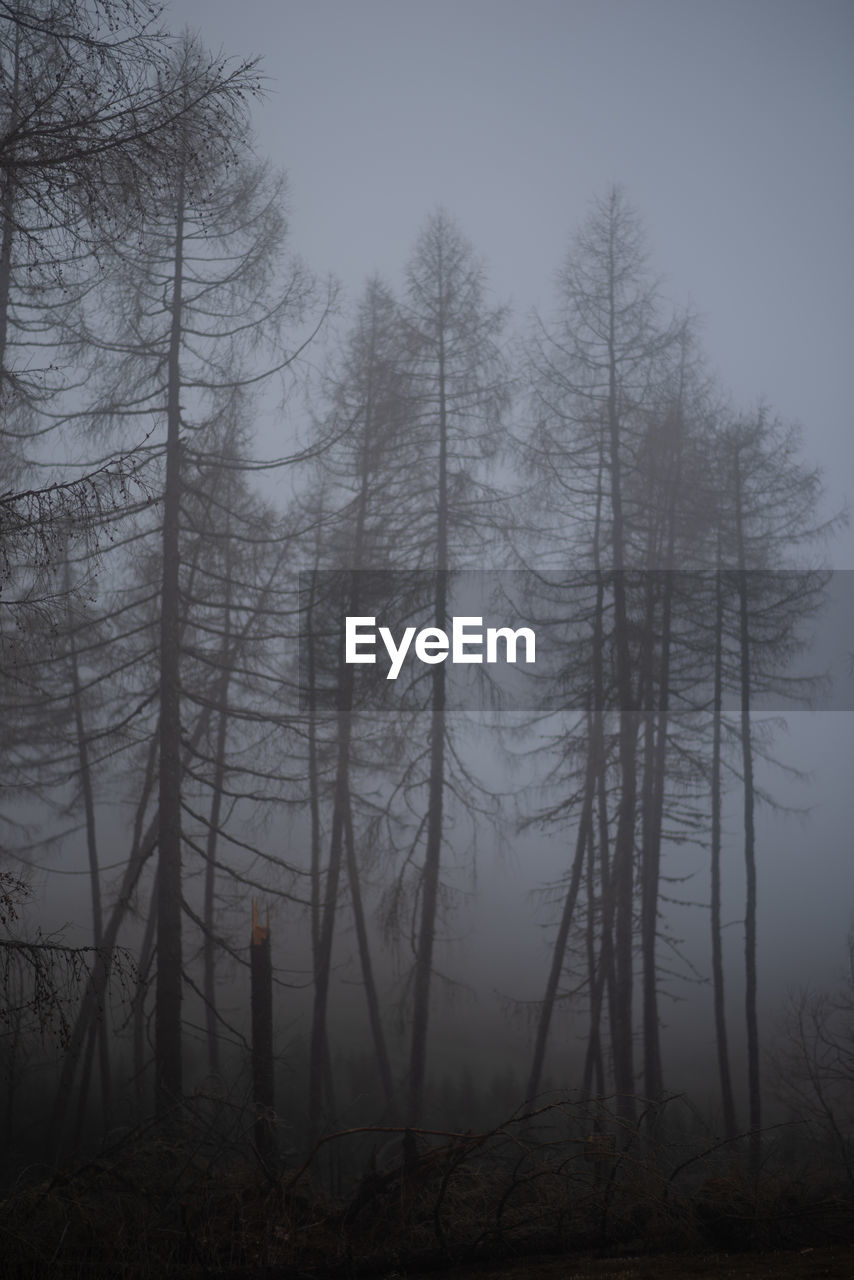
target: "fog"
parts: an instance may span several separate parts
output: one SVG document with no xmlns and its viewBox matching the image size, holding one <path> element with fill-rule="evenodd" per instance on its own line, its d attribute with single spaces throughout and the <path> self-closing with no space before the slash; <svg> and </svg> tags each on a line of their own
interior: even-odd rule
<svg viewBox="0 0 854 1280">
<path fill-rule="evenodd" d="M 667 1179 L 715 1152 L 702 1173 L 752 1181 L 753 1210 L 789 1160 L 818 1203 L 851 1195 L 854 1079 L 849 1063 L 854 948 L 854 535 L 847 513 L 854 475 L 850 399 L 854 14 L 846 3 L 542 0 L 172 3 L 148 26 L 131 0 L 110 25 L 99 6 L 65 1 L 1 15 L 0 385 L 6 458 L 0 504 L 5 791 L 0 856 L 0 1062 L 4 1076 L 4 1184 L 158 1136 L 238 1159 L 336 1200 L 347 1232 L 383 1163 L 361 1130 L 392 1135 L 402 1198 L 418 1159 L 476 1138 L 486 1152 L 518 1123 L 522 1151 L 551 1168 L 548 1143 L 575 1143 L 592 1215 L 567 1240 L 626 1241 L 609 1217 L 632 1160 Z"/>
<path fill-rule="evenodd" d="M 254 114 L 260 150 L 289 171 L 293 243 L 317 270 L 333 272 L 354 295 L 372 270 L 397 280 L 426 212 L 442 203 L 455 215 L 488 264 L 490 289 L 496 300 L 510 300 L 520 321 L 531 307 L 550 308 L 553 277 L 591 197 L 616 180 L 625 185 L 648 227 L 654 269 L 670 298 L 699 312 L 709 359 L 738 404 L 767 400 L 809 431 L 810 456 L 827 470 L 832 504 L 849 495 L 850 415 L 845 389 L 854 265 L 847 245 L 854 195 L 846 154 L 853 116 L 849 69 L 853 18 L 844 0 L 818 5 L 760 0 L 747 6 L 731 0 L 713 6 L 653 0 L 643 4 L 468 0 L 466 4 L 320 3 L 277 10 L 262 0 L 247 0 L 238 13 L 226 2 L 172 5 L 173 19 L 202 29 L 209 44 L 235 55 L 263 55 L 270 97 Z M 834 567 L 853 567 L 851 531 L 834 546 Z"/>
</svg>

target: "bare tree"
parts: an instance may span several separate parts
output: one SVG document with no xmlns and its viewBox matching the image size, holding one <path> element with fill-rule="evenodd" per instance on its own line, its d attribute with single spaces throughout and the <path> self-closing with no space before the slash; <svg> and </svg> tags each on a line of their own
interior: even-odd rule
<svg viewBox="0 0 854 1280">
<path fill-rule="evenodd" d="M 828 1153 L 836 1157 L 850 1185 L 854 1185 L 854 1152 L 851 1135 L 854 1098 L 854 947 L 849 937 L 848 968 L 840 984 L 832 992 L 803 987 L 789 994 L 783 1008 L 771 1056 L 774 1090 L 779 1100 L 813 1128 Z"/>
<path fill-rule="evenodd" d="M 224 137 L 225 123 L 242 95 L 255 93 L 258 83 L 250 63 L 235 65 L 201 54 L 185 63 L 185 78 L 180 84 L 166 71 L 176 46 L 156 24 L 161 7 L 143 0 L 12 0 L 0 6 L 0 393 L 4 454 L 2 485 L 7 511 L 18 525 L 36 512 L 42 521 L 68 517 L 87 492 L 86 478 L 64 471 L 36 508 L 29 498 L 46 490 L 44 483 L 32 483 L 26 467 L 35 458 L 44 463 L 43 439 L 76 420 L 58 393 L 77 391 L 86 359 L 70 328 L 98 276 L 96 256 L 125 224 L 130 206 L 136 221 L 146 203 L 160 198 L 172 172 L 175 142 L 191 113 L 205 109 L 209 122 L 209 141 Z M 119 479 L 128 466 L 118 458 L 89 466 L 90 477 Z M 55 449 L 50 458 L 55 476 L 63 454 Z"/>
<path fill-rule="evenodd" d="M 738 421 L 723 429 L 719 441 L 727 488 L 720 515 L 724 525 L 722 557 L 735 571 L 723 600 L 731 599 L 738 690 L 746 888 L 745 911 L 745 1004 L 748 1061 L 747 1066 L 751 1170 L 758 1175 L 761 1156 L 761 1071 L 758 1010 L 757 929 L 758 889 L 755 808 L 753 705 L 758 692 L 777 689 L 789 697 L 809 697 L 811 682 L 787 680 L 784 668 L 804 643 L 801 623 L 819 608 L 827 575 L 814 569 L 794 568 L 802 548 L 824 537 L 835 521 L 824 521 L 819 515 L 822 488 L 820 473 L 804 464 L 799 455 L 799 434 L 760 409 L 754 421 Z"/>
<path fill-rule="evenodd" d="M 502 311 L 486 304 L 483 272 L 470 246 L 446 212 L 439 210 L 429 218 L 418 238 L 408 266 L 404 317 L 410 349 L 410 367 L 415 389 L 412 421 L 423 451 L 423 488 L 413 504 L 413 533 L 422 539 L 423 565 L 434 572 L 433 624 L 440 629 L 446 626 L 449 570 L 465 561 L 475 547 L 488 510 L 488 494 L 477 474 L 481 462 L 500 448 L 499 417 L 507 395 L 506 374 L 498 344 L 504 319 Z M 424 858 L 419 885 L 420 906 L 413 980 L 413 1012 L 407 1115 L 410 1123 L 417 1123 L 422 1109 L 427 1058 L 430 997 L 437 926 L 443 843 L 446 766 L 446 670 L 443 662 L 433 667 L 429 733 L 430 753 Z"/>
<path fill-rule="evenodd" d="M 344 348 L 325 377 L 325 392 L 331 404 L 320 433 L 332 442 L 319 463 L 323 485 L 322 562 L 328 567 L 320 599 L 312 589 L 305 631 L 311 666 L 309 688 L 313 698 L 317 687 L 318 619 L 330 595 L 346 614 L 358 616 L 368 607 L 365 584 L 399 561 L 399 540 L 405 536 L 408 515 L 406 474 L 413 457 L 406 438 L 410 388 L 400 336 L 400 316 L 392 294 L 378 278 L 368 281 Z M 395 1091 L 372 963 L 356 846 L 354 733 L 364 760 L 370 732 L 358 717 L 353 666 L 345 664 L 339 628 L 332 626 L 334 651 L 326 654 L 326 677 L 335 688 L 331 834 L 324 893 L 320 901 L 318 857 L 313 873 L 317 892 L 314 963 L 314 1000 L 309 1071 L 309 1122 L 312 1132 L 318 1131 L 324 1082 L 328 1077 L 327 1011 L 334 934 L 342 869 L 346 870 L 378 1073 L 388 1109 L 393 1107 Z M 315 752 L 311 760 L 313 830 L 318 831 L 319 780 Z"/>
<path fill-rule="evenodd" d="M 682 342 L 683 325 L 661 321 L 656 285 L 648 273 L 643 233 L 638 217 L 619 188 L 612 188 L 594 207 L 579 232 L 559 278 L 557 322 L 550 331 L 541 322 L 530 349 L 539 424 L 529 448 L 535 468 L 573 509 L 568 529 L 554 528 L 564 548 L 571 543 L 602 578 L 608 595 L 600 594 L 593 626 L 597 649 L 605 638 L 613 658 L 613 690 L 607 693 L 600 676 L 592 692 L 595 699 L 611 698 L 618 713 L 617 750 L 619 781 L 613 852 L 610 858 L 603 846 L 602 896 L 607 905 L 602 924 L 613 922 L 613 942 L 604 936 L 600 984 L 613 963 L 610 1014 L 614 1079 L 624 1119 L 633 1119 L 635 1077 L 633 1043 L 635 844 L 639 818 L 638 747 L 644 691 L 640 683 L 637 607 L 630 595 L 630 568 L 647 569 L 661 560 L 651 533 L 649 498 L 640 479 L 641 461 L 666 363 Z M 657 902 L 654 876 L 648 876 L 646 915 L 654 937 Z M 653 1055 L 651 1066 L 655 1086 L 661 1074 Z M 570 881 L 570 895 L 580 879 L 580 869 Z M 608 702 L 597 701 L 594 711 L 599 716 Z M 581 868 L 582 847 L 578 845 L 575 866 Z M 653 999 L 648 1016 L 658 1024 Z M 656 845 L 650 842 L 647 870 Z M 654 974 L 654 957 L 647 966 Z"/>
<path fill-rule="evenodd" d="M 313 284 L 299 264 L 293 262 L 282 277 L 275 271 L 285 232 L 283 183 L 259 163 L 234 158 L 250 146 L 238 84 L 225 102 L 199 93 L 199 78 L 209 66 L 207 55 L 187 39 L 162 75 L 164 95 L 197 102 L 182 113 L 166 189 L 143 223 L 143 234 L 117 242 L 111 249 L 113 304 L 127 317 L 118 343 L 87 334 L 89 342 L 120 355 L 113 380 L 104 387 L 99 417 L 105 422 L 166 414 L 160 587 L 158 873 L 156 1030 L 159 1104 L 164 1110 L 181 1095 L 181 1004 L 182 970 L 181 808 L 180 547 L 183 476 L 192 454 L 191 438 L 241 383 L 287 367 L 293 353 L 283 349 L 283 326 L 301 318 Z M 260 353 L 267 342 L 271 360 L 263 370 L 247 364 L 248 353 Z"/>
</svg>

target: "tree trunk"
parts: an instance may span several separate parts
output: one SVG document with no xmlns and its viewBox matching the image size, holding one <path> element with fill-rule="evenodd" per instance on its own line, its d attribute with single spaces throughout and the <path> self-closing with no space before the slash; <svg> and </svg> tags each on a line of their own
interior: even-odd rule
<svg viewBox="0 0 854 1280">
<path fill-rule="evenodd" d="M 262 1160 L 269 1168 L 275 1159 L 275 1137 L 272 1120 L 275 1102 L 274 1083 L 272 974 L 269 920 L 269 910 L 265 926 L 260 924 L 257 903 L 253 898 L 253 919 L 250 952 L 253 1096 L 255 1110 L 254 1137 L 257 1150 Z"/>
<path fill-rule="evenodd" d="M 216 940 L 214 915 L 215 909 L 216 857 L 225 773 L 226 745 L 228 722 L 228 693 L 231 676 L 229 653 L 231 646 L 231 589 L 230 566 L 226 566 L 224 618 L 221 658 L 222 666 L 218 691 L 218 716 L 211 803 L 207 832 L 204 892 L 203 985 L 209 1072 L 215 1075 L 219 1072 L 219 1033 L 216 1002 Z"/>
<path fill-rule="evenodd" d="M 99 951 L 103 944 L 103 920 L 97 840 L 95 806 L 89 755 L 88 737 L 86 733 L 77 650 L 73 624 L 69 616 L 69 651 L 72 701 L 75 719 L 80 784 L 84 804 L 93 928 L 93 945 Z M 103 1125 L 105 1134 L 109 1129 L 111 1120 L 111 1079 L 107 1020 L 105 1006 L 102 1010 L 97 1032 Z M 66 591 L 71 591 L 71 571 L 66 559 Z M 85 1105 L 85 1096 L 88 1089 L 81 1087 L 81 1110 Z"/>
<path fill-rule="evenodd" d="M 600 879 L 602 900 L 599 957 L 591 994 L 590 1031 L 582 1074 L 581 1093 L 583 1098 L 589 1097 L 597 1058 L 601 1053 L 601 1026 L 603 1001 L 607 991 L 609 1026 L 613 1045 L 616 1002 L 615 993 L 614 952 L 615 879 L 610 851 L 610 841 L 607 802 L 607 784 L 605 758 L 603 748 L 597 763 L 597 809 L 598 815 Z"/>
<path fill-rule="evenodd" d="M 9 376 L 6 362 L 12 269 L 12 252 L 14 239 L 16 179 L 14 164 L 8 159 L 2 168 L 2 234 L 0 238 L 0 409 L 6 410 L 6 393 Z M 9 96 L 9 116 L 6 128 L 6 137 L 12 137 L 18 124 L 20 81 L 20 27 L 16 22 L 15 30 L 14 68 Z"/>
<path fill-rule="evenodd" d="M 351 896 L 370 1026 L 376 1055 L 378 1072 L 386 1103 L 388 1116 L 393 1122 L 395 1105 L 395 1093 L 393 1077 L 381 1018 L 379 998 L 374 977 L 366 919 L 362 900 L 359 870 L 356 855 L 351 798 L 348 794 L 344 833 L 348 878 Z"/>
<path fill-rule="evenodd" d="M 421 1120 L 425 1082 L 432 963 L 435 938 L 443 827 L 445 750 L 446 665 L 440 662 L 432 671 L 430 762 L 426 848 L 421 887 L 421 916 L 415 963 L 413 1015 L 407 1123 L 414 1128 Z M 438 323 L 439 345 L 438 360 L 439 434 L 435 595 L 434 604 L 435 627 L 444 630 L 447 616 L 448 520 L 447 467 L 447 411 L 445 377 L 444 323 L 441 314 Z M 441 257 L 438 295 L 444 302 L 444 282 L 441 276 Z"/>
<path fill-rule="evenodd" d="M 608 427 L 615 620 L 616 661 L 616 679 L 620 721 L 619 739 L 620 797 L 614 855 L 615 893 L 615 994 L 613 1058 L 618 1115 L 630 1125 L 635 1121 L 633 1032 L 634 851 L 636 812 L 636 758 L 638 725 L 633 688 L 625 578 L 625 535 L 622 489 L 621 425 L 619 413 L 616 344 L 616 268 L 614 239 L 616 230 L 612 217 L 609 246 Z"/>
<path fill-rule="evenodd" d="M 596 596 L 591 650 L 592 700 L 593 707 L 588 746 L 595 780 L 600 877 L 600 942 L 598 964 L 596 963 L 592 920 L 588 923 L 590 982 L 590 1026 L 581 1083 L 582 1098 L 589 1097 L 594 1078 L 598 1095 L 604 1094 L 604 1068 L 601 1038 L 602 1007 L 604 994 L 607 988 L 610 1017 L 615 1007 L 613 948 L 614 888 L 612 881 L 607 796 L 607 764 L 605 744 L 605 701 L 603 656 L 605 587 L 601 561 L 602 513 L 604 498 L 605 444 L 600 435 L 598 457 L 596 504 L 592 551 L 596 588 Z M 593 874 L 590 870 L 589 913 L 593 911 Z M 591 861 L 594 842 L 591 838 Z"/>
<path fill-rule="evenodd" d="M 725 1139 L 730 1140 L 736 1136 L 737 1124 L 728 1050 L 721 922 L 721 820 L 722 792 L 721 779 L 724 597 L 722 575 L 719 567 L 715 577 L 715 634 L 711 792 L 711 876 L 710 899 L 713 996 L 717 1054 Z"/>
<path fill-rule="evenodd" d="M 168 375 L 166 471 L 163 528 L 160 661 L 161 665 L 159 743 L 158 875 L 157 966 L 155 1022 L 155 1086 L 158 1115 L 165 1116 L 180 1102 L 183 1088 L 181 1030 L 182 974 L 181 911 L 182 885 L 181 858 L 181 744 L 179 648 L 180 623 L 179 552 L 181 465 L 180 353 L 182 321 L 184 184 L 182 169 L 177 196 Z"/>
<path fill-rule="evenodd" d="M 646 1099 L 653 1102 L 663 1097 L 664 1087 L 658 1003 L 656 952 L 665 784 L 668 740 L 673 581 L 672 568 L 663 573 L 663 598 L 661 602 L 661 651 L 657 682 L 658 692 L 657 714 L 649 710 L 650 753 L 645 769 L 644 831 L 642 865 L 642 947 L 644 959 L 643 980 L 644 1070 Z M 646 769 L 651 771 L 648 779 Z"/>
<path fill-rule="evenodd" d="M 565 956 L 568 938 L 585 862 L 585 851 L 592 843 L 592 820 L 595 786 L 595 761 L 590 750 L 587 763 L 584 795 L 577 833 L 575 850 L 570 877 L 552 955 L 552 961 L 539 1017 L 532 1064 L 526 1092 L 527 1101 L 532 1102 L 539 1092 L 549 1031 Z M 592 737 L 590 729 L 591 717 L 588 716 L 588 735 Z"/>
<path fill-rule="evenodd" d="M 340 713 L 338 717 L 338 758 L 329 857 L 315 973 L 315 984 L 310 1043 L 309 1116 L 309 1129 L 311 1141 L 318 1136 L 321 1125 L 323 1087 L 327 1072 L 328 1049 L 327 1012 L 331 972 L 333 940 L 338 901 L 338 889 L 342 864 L 344 820 L 349 798 L 349 779 L 346 764 L 349 754 L 349 740 L 351 728 L 351 714 Z"/>
<path fill-rule="evenodd" d="M 745 928 L 745 1002 L 748 1060 L 748 1098 L 750 1131 L 749 1148 L 749 1164 L 752 1176 L 758 1176 L 761 1156 L 761 1101 L 757 990 L 757 879 L 754 812 L 755 805 L 750 711 L 751 697 L 750 636 L 748 581 L 743 524 L 741 467 L 740 454 L 735 450 L 735 505 L 738 564 L 741 732 L 744 799 L 744 838 L 746 881 Z"/>
<path fill-rule="evenodd" d="M 146 1070 L 150 1063 L 147 1059 L 146 1011 L 145 1007 L 151 969 L 154 958 L 154 944 L 156 933 L 157 911 L 157 877 L 155 873 L 149 905 L 149 910 L 139 954 L 136 987 L 133 1000 L 133 1041 L 134 1087 L 138 1123 L 147 1113 L 145 1097 L 145 1080 Z"/>
<path fill-rule="evenodd" d="M 590 1062 L 590 1077 L 598 1097 L 602 1097 L 605 1092 L 604 1065 L 601 1041 L 601 1001 L 594 1019 L 593 996 L 597 974 L 596 921 L 596 843 L 591 830 L 588 846 L 586 873 L 587 915 L 585 937 L 588 978 L 588 990 L 590 994 L 590 1014 L 587 1051 L 584 1063 Z M 589 1081 L 582 1097 L 588 1096 L 590 1088 Z"/>
<path fill-rule="evenodd" d="M 319 950 L 321 907 L 321 870 L 320 785 L 317 746 L 317 704 L 315 644 L 314 639 L 314 607 L 316 602 L 317 572 L 316 567 L 311 571 L 306 614 L 306 632 L 307 694 L 308 698 L 307 719 L 308 782 L 310 823 L 310 870 L 311 902 L 310 911 L 313 970 L 316 975 Z"/>
</svg>

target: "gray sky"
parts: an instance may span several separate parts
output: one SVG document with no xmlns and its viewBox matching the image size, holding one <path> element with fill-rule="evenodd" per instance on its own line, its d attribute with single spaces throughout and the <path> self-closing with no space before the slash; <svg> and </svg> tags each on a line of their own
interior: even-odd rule
<svg viewBox="0 0 854 1280">
<path fill-rule="evenodd" d="M 292 192 L 292 244 L 318 272 L 335 272 L 352 295 L 375 268 L 396 283 L 422 220 L 439 203 L 446 205 L 487 260 L 496 298 L 512 301 L 518 326 L 533 304 L 549 313 L 553 275 L 592 196 L 619 180 L 646 219 L 654 266 L 675 304 L 689 304 L 704 317 L 706 354 L 736 402 L 748 409 L 763 395 L 781 415 L 804 425 L 806 455 L 825 469 L 832 499 L 854 498 L 851 395 L 854 195 L 854 5 L 845 0 L 449 0 L 173 0 L 168 22 L 197 28 L 209 45 L 237 55 L 262 54 L 271 95 L 255 113 L 259 150 L 289 170 Z M 854 533 L 847 531 L 831 552 L 835 567 L 854 567 Z"/>
</svg>

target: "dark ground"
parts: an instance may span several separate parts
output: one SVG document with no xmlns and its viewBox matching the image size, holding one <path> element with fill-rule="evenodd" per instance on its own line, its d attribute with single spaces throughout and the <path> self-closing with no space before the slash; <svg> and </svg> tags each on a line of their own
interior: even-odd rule
<svg viewBox="0 0 854 1280">
<path fill-rule="evenodd" d="M 431 1280 L 524 1280 L 525 1276 L 537 1280 L 708 1280 L 792 1280 L 854 1280 L 854 1246 L 756 1254 L 661 1255 L 615 1259 L 580 1260 L 549 1258 L 532 1258 L 502 1267 L 462 1268 L 432 1273 Z M 417 1273 L 390 1272 L 383 1280 L 416 1280 Z"/>
</svg>

